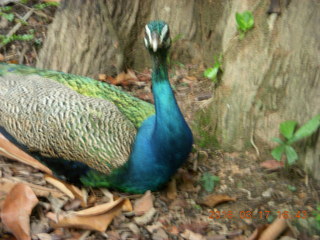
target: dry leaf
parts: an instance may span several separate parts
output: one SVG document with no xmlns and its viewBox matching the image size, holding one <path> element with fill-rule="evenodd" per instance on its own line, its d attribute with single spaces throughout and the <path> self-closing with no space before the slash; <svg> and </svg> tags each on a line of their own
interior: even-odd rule
<svg viewBox="0 0 320 240">
<path fill-rule="evenodd" d="M 3 223 L 15 237 L 19 240 L 31 240 L 30 233 L 30 216 L 31 212 L 34 207 L 38 202 L 38 200 L 36 196 L 30 187 L 22 183 L 17 183 L 12 189 L 7 196 L 4 202 L 1 213 L 1 219 Z"/>
<path fill-rule="evenodd" d="M 45 178 L 46 181 L 54 186 L 64 193 L 69 197 L 72 199 L 78 199 L 81 201 L 81 205 L 82 207 L 86 207 L 87 205 L 87 194 L 82 192 L 80 189 L 75 186 L 65 182 L 59 179 L 49 175 L 46 175 Z"/>
<path fill-rule="evenodd" d="M 205 205 L 209 207 L 214 207 L 219 204 L 222 203 L 230 201 L 236 201 L 236 198 L 233 198 L 227 195 L 213 194 L 211 194 L 206 196 L 198 203 Z"/>
<path fill-rule="evenodd" d="M 93 216 L 100 215 L 109 211 L 117 206 L 117 205 L 125 203 L 123 198 L 120 198 L 114 201 L 103 204 L 98 205 L 93 207 L 76 212 L 74 214 L 78 216 Z"/>
<path fill-rule="evenodd" d="M 107 75 L 105 74 L 98 74 L 98 79 L 101 81 L 106 81 L 107 77 Z"/>
<path fill-rule="evenodd" d="M 62 216 L 62 214 L 57 215 L 52 213 L 47 213 L 47 217 L 54 221 L 50 224 L 55 228 L 64 227 L 72 227 L 84 229 L 93 230 L 104 232 L 107 228 L 113 219 L 121 213 L 121 210 L 124 203 L 124 198 L 120 198 L 113 202 L 96 206 L 91 208 L 76 212 L 68 215 Z"/>
<path fill-rule="evenodd" d="M 280 218 L 276 218 L 278 219 L 274 220 L 272 224 L 271 224 L 262 232 L 260 237 L 259 240 L 276 240 L 281 234 L 288 226 L 286 220 L 287 219 Z"/>
<path fill-rule="evenodd" d="M 175 179 L 172 179 L 169 183 L 167 187 L 167 198 L 171 200 L 173 200 L 177 198 L 177 194 L 176 181 Z"/>
<path fill-rule="evenodd" d="M 277 170 L 283 167 L 284 167 L 284 163 L 282 162 L 280 162 L 276 160 L 269 160 L 265 161 L 261 163 L 260 162 L 260 166 L 266 169 L 273 171 Z"/>
<path fill-rule="evenodd" d="M 0 62 L 4 61 L 4 57 L 0 52 Z"/>
<path fill-rule="evenodd" d="M 0 178 L 0 188 L 2 192 L 9 193 L 14 186 L 19 182 L 29 186 L 34 192 L 37 195 L 35 196 L 43 197 L 47 197 L 50 195 L 56 198 L 61 198 L 59 197 L 65 196 L 63 193 L 55 189 L 44 187 L 42 186 L 29 183 L 13 178 L 7 179 L 9 178 Z"/>
<path fill-rule="evenodd" d="M 184 231 L 185 232 L 181 234 L 182 237 L 189 240 L 205 240 L 206 238 L 200 234 L 196 233 L 193 232 L 187 229 Z"/>
<path fill-rule="evenodd" d="M 124 201 L 122 209 L 122 211 L 128 212 L 132 212 L 133 211 L 133 207 L 130 200 L 126 198 Z"/>
<path fill-rule="evenodd" d="M 147 212 L 152 208 L 153 208 L 153 197 L 151 193 L 152 192 L 148 190 L 141 198 L 136 200 L 134 204 L 134 211 L 137 216 L 140 216 Z"/>
<path fill-rule="evenodd" d="M 266 224 L 262 225 L 259 225 L 247 240 L 259 240 L 260 237 L 263 232 L 269 225 L 270 224 Z"/>
<path fill-rule="evenodd" d="M 52 175 L 52 171 L 47 167 L 34 158 L 23 151 L 17 147 L 6 138 L 0 132 L 0 155 L 2 155 L 8 158 L 19 161 L 32 167 L 40 170 L 48 174 Z"/>
</svg>

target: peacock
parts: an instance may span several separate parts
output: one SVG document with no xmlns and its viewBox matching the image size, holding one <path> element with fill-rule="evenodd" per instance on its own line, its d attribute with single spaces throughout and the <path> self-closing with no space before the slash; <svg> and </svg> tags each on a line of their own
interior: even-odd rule
<svg viewBox="0 0 320 240">
<path fill-rule="evenodd" d="M 107 187 L 130 193 L 142 193 L 148 190 L 158 190 L 165 185 L 179 168 L 186 160 L 192 148 L 193 140 L 192 133 L 180 110 L 168 79 L 167 55 L 171 44 L 169 25 L 163 21 L 151 21 L 145 27 L 144 44 L 152 59 L 152 90 L 154 98 L 154 105 L 134 97 L 115 86 L 86 77 L 49 70 L 42 70 L 22 65 L 6 64 L 0 64 L 0 132 L 8 139 L 21 149 L 45 163 L 57 176 L 75 184 L 81 184 L 94 187 Z"/>
</svg>

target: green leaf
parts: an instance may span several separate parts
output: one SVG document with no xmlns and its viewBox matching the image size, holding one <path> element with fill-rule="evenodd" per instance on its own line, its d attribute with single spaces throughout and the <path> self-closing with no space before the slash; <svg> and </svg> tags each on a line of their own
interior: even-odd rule
<svg viewBox="0 0 320 240">
<path fill-rule="evenodd" d="M 205 172 L 207 173 L 204 173 L 201 179 L 203 187 L 207 192 L 212 192 L 217 182 L 218 183 L 220 180 L 221 179 L 217 176 L 210 174 L 212 173 Z"/>
<path fill-rule="evenodd" d="M 238 29 L 244 32 L 248 31 L 249 29 L 253 28 L 254 24 L 254 18 L 252 12 L 248 11 L 246 11 L 242 13 L 236 13 L 236 20 L 238 27 Z"/>
<path fill-rule="evenodd" d="M 2 13 L 2 16 L 8 20 L 8 21 L 12 22 L 14 19 L 14 14 L 12 13 Z"/>
<path fill-rule="evenodd" d="M 217 76 L 219 69 L 219 67 L 212 67 L 214 68 L 209 68 L 205 70 L 204 75 L 206 77 L 212 80 L 214 80 Z"/>
<path fill-rule="evenodd" d="M 274 158 L 279 161 L 280 161 L 283 153 L 285 149 L 285 146 L 287 145 L 281 145 L 277 146 L 277 147 L 273 149 L 271 153 Z"/>
<path fill-rule="evenodd" d="M 292 138 L 295 128 L 297 124 L 297 122 L 292 120 L 287 121 L 283 122 L 280 125 L 280 132 L 287 140 L 288 138 L 288 140 Z"/>
<path fill-rule="evenodd" d="M 320 114 L 316 116 L 309 121 L 297 130 L 294 135 L 290 142 L 291 143 L 295 142 L 301 139 L 309 136 L 313 134 L 319 128 L 320 124 Z"/>
<path fill-rule="evenodd" d="M 286 145 L 285 147 L 285 151 L 287 158 L 288 165 L 292 165 L 293 164 L 297 161 L 298 157 L 297 153 L 296 152 L 292 146 Z"/>
<path fill-rule="evenodd" d="M 280 144 L 284 144 L 284 142 L 279 138 L 274 137 L 274 138 L 271 139 L 271 140 Z"/>
</svg>

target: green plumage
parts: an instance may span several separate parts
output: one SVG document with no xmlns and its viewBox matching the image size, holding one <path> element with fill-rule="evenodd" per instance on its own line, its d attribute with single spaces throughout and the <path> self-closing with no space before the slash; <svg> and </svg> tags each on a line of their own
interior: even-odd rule
<svg viewBox="0 0 320 240">
<path fill-rule="evenodd" d="M 48 79 L 51 79 L 61 83 L 62 84 L 69 87 L 75 91 L 81 94 L 86 96 L 104 99 L 114 103 L 125 116 L 133 123 L 136 128 L 140 127 L 141 123 L 148 117 L 155 113 L 154 106 L 149 103 L 136 98 L 114 86 L 86 77 L 49 70 L 43 70 L 25 66 L 21 65 L 7 64 L 0 64 L 0 76 L 9 73 L 15 74 L 19 74 L 25 76 L 32 74 L 38 75 Z"/>
</svg>

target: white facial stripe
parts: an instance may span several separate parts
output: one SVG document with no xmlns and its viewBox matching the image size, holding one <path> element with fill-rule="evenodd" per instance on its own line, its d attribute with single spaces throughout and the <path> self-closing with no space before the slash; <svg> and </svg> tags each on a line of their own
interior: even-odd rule
<svg viewBox="0 0 320 240">
<path fill-rule="evenodd" d="M 168 25 L 164 25 L 164 26 L 161 32 L 160 37 L 160 42 L 162 42 L 168 31 Z"/>
<path fill-rule="evenodd" d="M 146 33 L 148 36 L 150 44 L 151 42 L 151 32 L 149 28 L 148 29 L 148 25 L 146 25 L 145 28 Z"/>
<path fill-rule="evenodd" d="M 144 38 L 144 42 L 146 47 L 148 47 L 148 42 L 146 38 Z"/>
</svg>

